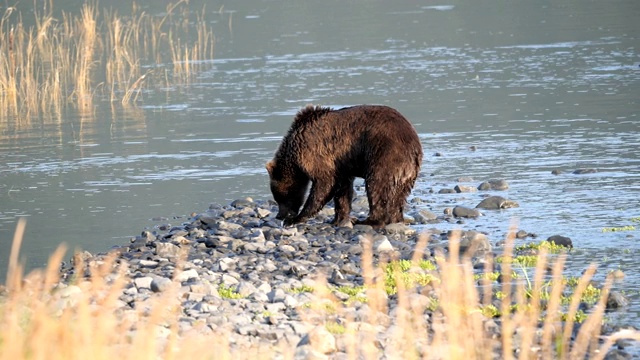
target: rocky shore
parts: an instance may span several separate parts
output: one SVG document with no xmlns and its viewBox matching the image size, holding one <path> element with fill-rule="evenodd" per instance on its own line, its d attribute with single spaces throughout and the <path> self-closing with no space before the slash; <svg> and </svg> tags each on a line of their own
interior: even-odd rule
<svg viewBox="0 0 640 360">
<path fill-rule="evenodd" d="M 367 300 L 364 287 L 366 281 L 363 271 L 367 250 L 370 245 L 373 265 L 418 258 L 426 263 L 436 264 L 438 254 L 446 254 L 453 233 L 436 229 L 437 224 L 478 216 L 487 209 L 505 209 L 519 205 L 515 202 L 498 196 L 489 196 L 476 208 L 453 207 L 438 215 L 424 209 L 419 198 L 413 198 L 407 206 L 408 224 L 393 224 L 378 230 L 362 225 L 340 228 L 329 225 L 334 210 L 329 206 L 308 223 L 286 228 L 273 218 L 278 209 L 273 201 L 239 199 L 228 205 L 211 205 L 207 211 L 179 220 L 178 224 L 162 224 L 131 239 L 130 243 L 115 247 L 105 254 L 76 253 L 71 261 L 62 264 L 60 294 L 72 305 L 74 293 L 80 291 L 75 282 L 91 275 L 92 265 L 103 263 L 110 253 L 125 270 L 126 281 L 118 299 L 116 313 L 121 318 L 135 318 L 155 298 L 173 290 L 180 307 L 176 330 L 181 337 L 197 334 L 217 336 L 224 330 L 231 351 L 258 348 L 281 357 L 283 348 L 292 349 L 295 358 L 348 358 L 349 344 L 345 339 L 350 332 L 367 332 L 373 335 L 377 358 L 396 358 L 399 300 L 392 288 L 379 294 L 387 305 L 384 311 L 377 311 L 376 323 L 369 322 L 373 305 Z M 490 239 L 480 231 L 462 231 L 459 239 L 460 251 L 473 250 L 472 264 L 478 274 L 484 271 L 487 256 L 501 253 L 502 239 Z M 425 324 L 436 324 L 438 304 L 433 305 L 434 289 L 426 282 L 414 281 L 408 291 L 410 304 L 422 304 L 425 310 L 420 314 Z M 501 337 L 499 320 L 486 316 L 481 322 L 495 340 Z M 366 197 L 360 196 L 354 200 L 352 214 L 361 217 L 367 216 Z M 611 359 L 628 358 L 623 342 L 606 356 Z M 481 183 L 481 189 L 504 189 L 508 185 L 503 181 Z M 422 237 L 429 239 L 425 251 L 416 255 L 416 247 Z M 491 348 L 495 358 L 500 358 L 501 346 L 498 340 Z M 429 277 L 433 269 L 426 267 L 418 270 L 420 278 Z M 512 343 L 516 353 L 521 341 L 516 332 Z M 169 338 L 168 329 L 158 335 L 161 340 Z M 516 235 L 520 238 L 535 236 L 522 231 Z M 474 189 L 455 188 L 455 192 L 478 191 Z"/>
</svg>

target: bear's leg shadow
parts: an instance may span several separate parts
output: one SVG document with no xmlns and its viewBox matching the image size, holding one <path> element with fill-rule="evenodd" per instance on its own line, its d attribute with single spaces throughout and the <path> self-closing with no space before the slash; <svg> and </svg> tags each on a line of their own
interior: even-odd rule
<svg viewBox="0 0 640 360">
<path fill-rule="evenodd" d="M 332 224 L 339 226 L 344 226 L 351 222 L 350 217 L 351 205 L 354 195 L 353 185 L 354 179 L 353 177 L 343 180 L 338 180 L 334 188 L 335 217 Z"/>
</svg>

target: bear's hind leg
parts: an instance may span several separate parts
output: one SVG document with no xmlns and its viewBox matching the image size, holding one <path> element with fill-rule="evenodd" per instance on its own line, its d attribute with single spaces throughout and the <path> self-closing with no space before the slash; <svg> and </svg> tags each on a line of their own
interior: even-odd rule
<svg viewBox="0 0 640 360">
<path fill-rule="evenodd" d="M 352 177 L 345 180 L 336 182 L 334 189 L 335 217 L 332 224 L 339 226 L 344 226 L 351 222 L 350 218 L 351 204 L 354 196 L 353 183 L 355 178 Z"/>
<path fill-rule="evenodd" d="M 365 180 L 365 185 L 369 207 L 369 214 L 366 220 L 355 222 L 359 224 L 369 225 L 375 228 L 385 227 L 389 222 L 388 213 L 387 209 L 388 209 L 387 199 L 388 193 L 383 187 L 382 182 L 372 179 Z"/>
<path fill-rule="evenodd" d="M 390 223 L 404 223 L 404 217 L 403 213 L 405 202 L 411 191 L 415 182 L 415 177 L 412 177 L 396 185 L 395 189 L 397 196 L 392 197 L 390 200 L 389 211 L 389 219 Z"/>
</svg>

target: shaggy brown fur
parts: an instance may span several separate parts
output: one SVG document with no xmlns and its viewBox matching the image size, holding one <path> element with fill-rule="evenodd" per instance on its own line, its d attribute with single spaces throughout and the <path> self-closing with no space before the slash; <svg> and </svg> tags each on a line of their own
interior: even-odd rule
<svg viewBox="0 0 640 360">
<path fill-rule="evenodd" d="M 276 218 L 283 220 L 285 225 L 302 222 L 318 213 L 332 197 L 335 203 L 335 225 L 345 225 L 350 219 L 349 214 L 354 193 L 353 182 L 355 177 L 364 178 L 370 211 L 368 218 L 363 223 L 378 227 L 403 221 L 403 207 L 419 173 L 423 155 L 421 144 L 417 134 L 410 122 L 397 111 L 387 106 L 361 105 L 334 110 L 330 108 L 309 105 L 298 112 L 274 157 L 266 166 L 269 174 L 271 191 L 280 208 Z M 311 188 L 303 208 L 299 211 L 310 181 Z"/>
</svg>

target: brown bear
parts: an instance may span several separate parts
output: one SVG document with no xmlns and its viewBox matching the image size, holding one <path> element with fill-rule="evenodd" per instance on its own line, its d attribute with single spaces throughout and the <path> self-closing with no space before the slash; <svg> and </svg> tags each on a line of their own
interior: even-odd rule
<svg viewBox="0 0 640 360">
<path fill-rule="evenodd" d="M 364 178 L 370 212 L 367 219 L 361 222 L 376 227 L 382 227 L 390 223 L 403 222 L 403 207 L 419 173 L 423 155 L 422 147 L 418 136 L 412 124 L 396 110 L 386 106 L 362 105 L 337 109 L 309 105 L 299 111 L 273 158 L 266 166 L 270 177 L 270 188 L 279 208 L 276 218 L 284 221 L 285 226 L 302 222 L 318 213 L 333 197 L 335 205 L 335 217 L 333 224 L 343 226 L 350 224 L 351 203 L 354 195 L 353 184 L 355 177 Z M 310 181 L 312 187 L 301 211 L 300 210 Z"/>
</svg>

